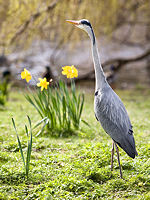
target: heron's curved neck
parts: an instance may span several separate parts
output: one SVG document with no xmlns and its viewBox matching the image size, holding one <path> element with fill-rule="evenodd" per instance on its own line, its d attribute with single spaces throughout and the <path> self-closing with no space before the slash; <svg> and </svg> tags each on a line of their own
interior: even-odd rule
<svg viewBox="0 0 150 200">
<path fill-rule="evenodd" d="M 98 50 L 96 42 L 96 39 L 92 28 L 91 26 L 91 30 L 92 31 L 88 32 L 89 37 L 90 36 L 92 48 L 92 52 L 94 65 L 95 73 L 96 83 L 96 87 L 95 89 L 97 90 L 103 88 L 106 83 L 107 83 L 106 78 L 103 71 L 100 61 Z"/>
</svg>

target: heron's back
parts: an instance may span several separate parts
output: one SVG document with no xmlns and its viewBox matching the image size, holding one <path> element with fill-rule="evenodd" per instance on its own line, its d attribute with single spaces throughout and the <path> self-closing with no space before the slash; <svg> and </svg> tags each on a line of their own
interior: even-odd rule
<svg viewBox="0 0 150 200">
<path fill-rule="evenodd" d="M 103 128 L 118 145 L 131 157 L 134 158 L 137 153 L 135 147 L 135 143 L 133 135 L 132 126 L 126 110 L 122 102 L 116 93 L 112 90 L 110 86 L 109 85 L 102 89 L 103 90 L 98 90 L 95 94 L 95 105 L 94 103 L 95 114 L 97 119 L 101 124 Z"/>
</svg>

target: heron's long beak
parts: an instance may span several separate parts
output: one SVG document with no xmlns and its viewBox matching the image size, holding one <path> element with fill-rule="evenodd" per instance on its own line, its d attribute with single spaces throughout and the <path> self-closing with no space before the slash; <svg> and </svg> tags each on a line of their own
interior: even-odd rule
<svg viewBox="0 0 150 200">
<path fill-rule="evenodd" d="M 79 21 L 71 20 L 66 20 L 66 22 L 76 25 L 79 25 L 80 24 Z"/>
</svg>

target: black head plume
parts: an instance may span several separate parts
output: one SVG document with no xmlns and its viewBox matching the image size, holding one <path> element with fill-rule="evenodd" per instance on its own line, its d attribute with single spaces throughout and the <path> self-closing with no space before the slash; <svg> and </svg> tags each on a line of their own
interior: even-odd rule
<svg viewBox="0 0 150 200">
<path fill-rule="evenodd" d="M 86 26 L 92 27 L 89 21 L 87 20 L 83 20 L 85 19 L 81 20 L 81 24 L 88 25 Z"/>
</svg>

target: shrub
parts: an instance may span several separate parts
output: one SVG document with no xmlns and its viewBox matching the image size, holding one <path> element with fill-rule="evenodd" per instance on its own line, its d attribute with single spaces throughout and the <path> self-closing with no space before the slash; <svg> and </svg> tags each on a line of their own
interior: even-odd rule
<svg viewBox="0 0 150 200">
<path fill-rule="evenodd" d="M 0 84 L 0 105 L 4 105 L 6 103 L 8 96 L 9 87 L 9 83 L 6 81 L 1 81 Z"/>
</svg>

